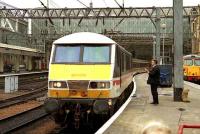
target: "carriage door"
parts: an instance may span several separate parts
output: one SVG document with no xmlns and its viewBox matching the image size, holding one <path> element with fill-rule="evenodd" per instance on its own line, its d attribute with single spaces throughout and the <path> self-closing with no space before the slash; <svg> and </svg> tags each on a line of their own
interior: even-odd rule
<svg viewBox="0 0 200 134">
<path fill-rule="evenodd" d="M 120 48 L 116 45 L 115 57 L 115 61 L 114 74 L 114 78 L 119 78 L 119 84 L 121 88 L 121 59 L 120 54 L 121 56 L 120 52 Z"/>
</svg>

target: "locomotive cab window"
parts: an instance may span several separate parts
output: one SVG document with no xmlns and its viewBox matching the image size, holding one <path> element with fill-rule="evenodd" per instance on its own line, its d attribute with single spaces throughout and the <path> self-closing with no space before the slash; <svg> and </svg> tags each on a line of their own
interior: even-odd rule
<svg viewBox="0 0 200 134">
<path fill-rule="evenodd" d="M 110 63 L 111 53 L 111 46 L 109 45 L 94 45 L 96 44 L 86 45 L 79 44 L 75 45 L 71 45 L 57 44 L 55 48 L 54 53 L 53 63 L 64 64 L 69 64 L 67 63 L 74 64 L 95 64 L 106 63 Z"/>
<path fill-rule="evenodd" d="M 55 50 L 55 56 L 54 61 L 57 63 L 74 62 L 76 63 L 79 62 L 80 58 L 80 46 L 57 46 Z"/>
<path fill-rule="evenodd" d="M 193 64 L 193 63 L 192 59 L 185 59 L 184 61 L 184 65 L 188 66 L 192 66 Z"/>
<path fill-rule="evenodd" d="M 83 62 L 86 63 L 108 63 L 110 60 L 110 47 L 108 46 L 84 46 L 83 55 Z"/>
<path fill-rule="evenodd" d="M 195 67 L 196 66 L 200 66 L 200 59 L 195 59 L 194 62 Z"/>
</svg>

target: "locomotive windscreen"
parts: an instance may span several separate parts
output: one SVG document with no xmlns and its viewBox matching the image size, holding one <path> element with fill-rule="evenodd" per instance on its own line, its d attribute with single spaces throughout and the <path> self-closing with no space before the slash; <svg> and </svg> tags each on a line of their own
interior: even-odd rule
<svg viewBox="0 0 200 134">
<path fill-rule="evenodd" d="M 185 59 L 184 61 L 184 65 L 188 66 L 192 66 L 193 64 L 193 63 L 192 59 Z"/>
<path fill-rule="evenodd" d="M 75 64 L 80 63 L 89 64 L 110 63 L 111 53 L 111 46 L 109 45 L 56 45 L 53 58 L 53 62 L 56 63 L 70 63 Z"/>
<path fill-rule="evenodd" d="M 195 67 L 196 66 L 200 66 L 200 59 L 195 59 L 194 62 Z"/>
</svg>

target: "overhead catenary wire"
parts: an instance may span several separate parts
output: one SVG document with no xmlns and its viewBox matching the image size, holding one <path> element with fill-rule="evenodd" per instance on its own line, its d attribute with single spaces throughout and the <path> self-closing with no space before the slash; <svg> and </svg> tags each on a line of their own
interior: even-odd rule
<svg viewBox="0 0 200 134">
<path fill-rule="evenodd" d="M 78 2 L 84 6 L 89 9 L 92 9 L 92 7 L 88 7 L 88 6 L 79 0 L 76 1 Z M 77 27 L 78 27 L 82 26 L 80 25 L 83 19 L 82 17 L 79 21 L 77 26 L 73 31 L 77 29 Z M 95 16 L 95 12 L 92 10 L 91 10 L 94 14 Z M 92 0 L 91 0 L 91 4 L 92 2 Z M 98 23 L 97 21 L 96 25 Z M 98 18 L 97 17 L 97 19 L 98 19 Z"/>
<path fill-rule="evenodd" d="M 50 9 L 45 5 L 44 4 L 41 0 L 39 0 L 41 4 L 45 9 Z M 51 18 L 49 17 L 48 16 L 49 21 L 53 26 L 54 24 Z"/>
<path fill-rule="evenodd" d="M 105 0 L 103 0 L 104 3 L 107 8 L 108 6 Z"/>
<path fill-rule="evenodd" d="M 89 7 L 85 4 L 79 0 L 77 0 L 78 2 L 87 8 L 91 8 Z"/>
<path fill-rule="evenodd" d="M 122 23 L 125 18 L 123 18 L 115 25 L 114 30 Z"/>
<path fill-rule="evenodd" d="M 1 5 L 6 6 L 10 8 L 17 9 L 18 9 L 18 8 L 4 2 L 5 1 L 0 0 L 0 7 Z"/>
<path fill-rule="evenodd" d="M 124 8 L 124 7 L 120 5 L 117 1 L 118 0 L 114 0 L 117 5 L 122 9 Z"/>
<path fill-rule="evenodd" d="M 49 0 L 52 2 L 50 3 L 53 7 L 60 8 L 60 7 L 57 3 L 52 0 Z"/>
<path fill-rule="evenodd" d="M 41 0 L 39 0 L 39 1 L 44 8 L 48 9 L 49 8 L 45 5 L 44 4 Z"/>
</svg>

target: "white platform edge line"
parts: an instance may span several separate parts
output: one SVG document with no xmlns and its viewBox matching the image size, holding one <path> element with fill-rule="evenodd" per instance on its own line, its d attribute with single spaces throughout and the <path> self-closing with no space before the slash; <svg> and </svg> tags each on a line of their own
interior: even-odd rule
<svg viewBox="0 0 200 134">
<path fill-rule="evenodd" d="M 184 81 L 184 85 L 185 84 L 194 88 L 199 89 L 200 89 L 200 85 L 186 81 Z"/>
<path fill-rule="evenodd" d="M 110 125 L 115 121 L 124 110 L 131 100 L 133 95 L 135 94 L 137 87 L 136 89 L 136 84 L 135 77 L 133 77 L 134 88 L 132 92 L 127 100 L 115 114 L 101 127 L 95 134 L 102 134 L 106 131 L 104 130 L 107 130 Z"/>
</svg>

